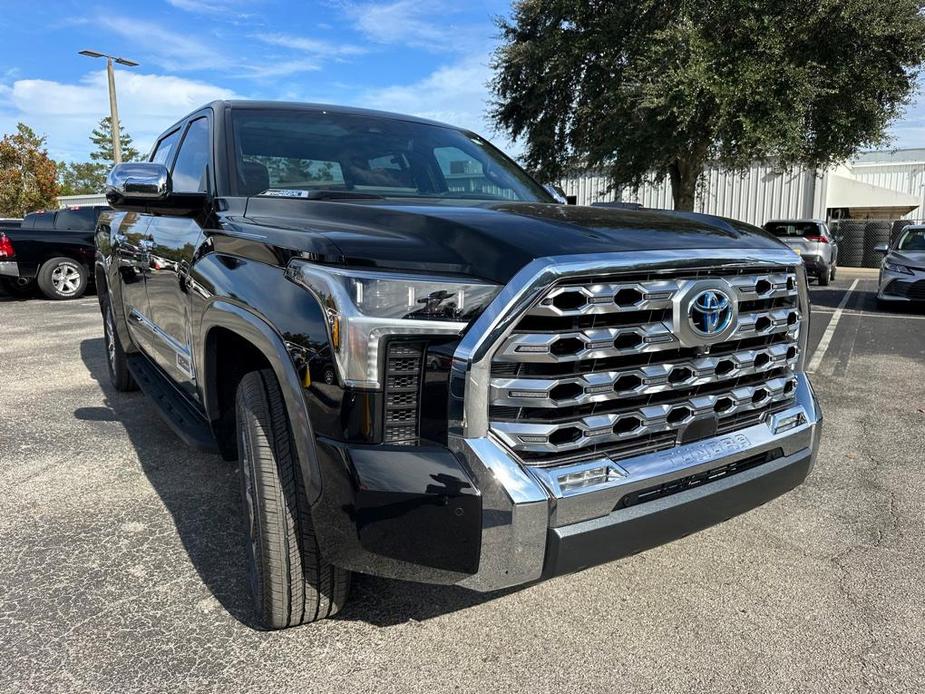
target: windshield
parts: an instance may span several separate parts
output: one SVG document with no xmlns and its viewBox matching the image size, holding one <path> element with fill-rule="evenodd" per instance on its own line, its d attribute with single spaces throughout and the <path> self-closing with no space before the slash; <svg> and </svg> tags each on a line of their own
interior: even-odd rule
<svg viewBox="0 0 925 694">
<path fill-rule="evenodd" d="M 240 194 L 308 197 L 307 191 L 344 191 L 371 196 L 439 199 L 496 200 L 555 202 L 549 194 L 512 161 L 481 137 L 452 128 L 407 121 L 387 117 L 306 110 L 278 111 L 238 109 L 232 111 L 236 179 Z"/>
<path fill-rule="evenodd" d="M 901 251 L 921 251 L 925 252 L 925 228 L 909 229 L 902 236 L 897 244 L 897 249 Z"/>
<path fill-rule="evenodd" d="M 770 222 L 765 225 L 765 229 L 777 237 L 789 237 L 793 238 L 812 237 L 817 237 L 821 235 L 820 225 L 814 222 Z"/>
</svg>

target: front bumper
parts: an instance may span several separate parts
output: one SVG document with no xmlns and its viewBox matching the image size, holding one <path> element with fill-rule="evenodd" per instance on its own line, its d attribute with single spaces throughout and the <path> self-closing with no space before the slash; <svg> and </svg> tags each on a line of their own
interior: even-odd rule
<svg viewBox="0 0 925 694">
<path fill-rule="evenodd" d="M 722 436 L 619 462 L 620 472 L 607 481 L 584 489 L 565 489 L 555 481 L 568 471 L 524 468 L 492 437 L 461 440 L 463 454 L 482 495 L 482 544 L 478 572 L 459 581 L 460 585 L 480 591 L 491 591 L 574 571 L 631 554 L 684 536 L 754 508 L 799 485 L 811 469 L 819 446 L 821 415 L 807 377 L 799 373 L 795 404 L 760 424 Z M 619 508 L 622 500 L 638 491 L 683 480 L 764 455 L 767 461 L 733 474 L 637 505 Z M 800 424 L 776 433 L 774 429 L 794 420 Z"/>
<path fill-rule="evenodd" d="M 812 275 L 816 275 L 829 268 L 829 262 L 825 260 L 822 256 L 803 254 L 801 257 L 808 274 Z"/>
<path fill-rule="evenodd" d="M 881 269 L 877 298 L 881 300 L 904 302 L 915 301 L 925 301 L 925 271 L 912 268 L 912 275 Z"/>
<path fill-rule="evenodd" d="M 0 261 L 0 276 L 4 276 L 17 278 L 20 276 L 18 264 L 16 261 Z"/>
</svg>

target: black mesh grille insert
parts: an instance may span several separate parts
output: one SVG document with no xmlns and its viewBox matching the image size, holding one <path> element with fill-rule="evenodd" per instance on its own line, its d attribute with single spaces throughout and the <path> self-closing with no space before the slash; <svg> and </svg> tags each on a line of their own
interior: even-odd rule
<svg viewBox="0 0 925 694">
<path fill-rule="evenodd" d="M 403 443 L 415 440 L 418 434 L 419 402 L 423 349 L 423 345 L 417 343 L 399 342 L 391 341 L 387 347 L 386 356 L 383 440 L 387 443 Z"/>
</svg>

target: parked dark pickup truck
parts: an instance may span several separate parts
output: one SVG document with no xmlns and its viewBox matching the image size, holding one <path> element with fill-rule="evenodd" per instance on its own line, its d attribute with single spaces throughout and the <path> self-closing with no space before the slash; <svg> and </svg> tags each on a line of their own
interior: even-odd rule
<svg viewBox="0 0 925 694">
<path fill-rule="evenodd" d="M 141 387 L 182 439 L 240 462 L 247 532 L 246 554 L 258 618 L 269 628 L 285 627 L 330 616 L 345 604 L 352 571 L 491 591 L 565 574 L 670 541 L 753 508 L 800 484 L 812 467 L 820 436 L 820 412 L 804 370 L 809 305 L 805 272 L 798 255 L 758 228 L 712 217 L 563 205 L 477 134 L 421 119 L 346 108 L 278 103 L 215 102 L 182 119 L 160 136 L 148 163 L 121 164 L 109 174 L 107 197 L 116 211 L 100 217 L 96 271 L 112 382 L 119 391 Z"/>
<path fill-rule="evenodd" d="M 87 206 L 54 211 L 27 214 L 19 225 L 0 225 L 0 280 L 7 291 L 15 295 L 24 296 L 32 293 L 36 284 L 45 296 L 51 299 L 74 299 L 83 295 L 92 281 L 92 269 L 95 255 L 94 234 L 100 212 L 109 208 L 105 206 Z"/>
</svg>

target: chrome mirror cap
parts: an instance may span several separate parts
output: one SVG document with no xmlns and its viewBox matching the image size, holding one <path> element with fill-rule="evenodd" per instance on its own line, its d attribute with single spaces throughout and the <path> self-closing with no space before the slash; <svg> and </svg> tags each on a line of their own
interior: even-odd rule
<svg viewBox="0 0 925 694">
<path fill-rule="evenodd" d="M 159 163 L 149 162 L 119 163 L 110 172 L 106 180 L 105 194 L 108 201 L 114 206 L 130 200 L 141 201 L 159 201 L 166 200 L 171 192 L 171 184 L 170 175 L 166 167 Z"/>
</svg>

